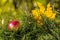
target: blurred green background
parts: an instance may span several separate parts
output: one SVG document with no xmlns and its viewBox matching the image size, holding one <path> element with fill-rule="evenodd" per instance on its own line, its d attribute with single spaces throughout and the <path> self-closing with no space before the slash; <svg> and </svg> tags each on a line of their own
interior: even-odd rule
<svg viewBox="0 0 60 40">
<path fill-rule="evenodd" d="M 0 40 L 60 40 L 60 9 L 59 4 L 60 6 L 60 0 L 0 0 Z M 54 12 L 56 12 L 56 19 L 53 21 L 49 20 L 46 18 L 43 19 L 43 21 L 44 25 L 40 28 L 41 27 L 37 24 L 35 19 L 33 18 L 32 13 L 31 11 L 36 8 L 36 2 L 40 2 L 41 3 L 46 7 L 49 2 L 50 2 Z M 7 29 L 9 22 L 13 21 L 11 20 L 19 20 L 21 23 L 20 27 L 22 27 L 18 29 L 20 30 L 14 31 L 10 31 Z"/>
</svg>

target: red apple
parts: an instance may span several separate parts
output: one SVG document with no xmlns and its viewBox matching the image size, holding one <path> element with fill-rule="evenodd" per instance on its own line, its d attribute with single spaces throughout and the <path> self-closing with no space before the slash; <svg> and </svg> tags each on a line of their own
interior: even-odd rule
<svg viewBox="0 0 60 40">
<path fill-rule="evenodd" d="M 20 22 L 16 20 L 14 20 L 10 22 L 8 26 L 8 29 L 11 30 L 17 30 L 19 28 Z"/>
</svg>

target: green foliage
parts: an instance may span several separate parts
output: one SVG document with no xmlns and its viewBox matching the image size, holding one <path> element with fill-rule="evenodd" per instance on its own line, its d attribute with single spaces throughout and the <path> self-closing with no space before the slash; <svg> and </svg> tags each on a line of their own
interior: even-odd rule
<svg viewBox="0 0 60 40">
<path fill-rule="evenodd" d="M 35 0 L 39 2 L 41 2 L 45 7 L 47 4 L 46 5 L 47 1 L 48 0 Z"/>
<path fill-rule="evenodd" d="M 52 21 L 45 17 L 42 16 L 43 17 L 43 23 L 44 25 L 40 26 L 37 24 L 36 20 L 33 17 L 30 11 L 31 11 L 31 7 L 33 6 L 30 4 L 31 2 L 28 3 L 28 1 L 26 2 L 27 4 L 24 4 L 25 1 L 24 0 L 22 0 L 22 2 L 19 0 L 17 2 L 21 2 L 21 3 L 19 3 L 18 8 L 15 8 L 15 7 L 13 3 L 12 0 L 11 1 L 9 0 L 9 1 L 4 2 L 4 4 L 0 4 L 0 40 L 60 40 L 60 23 L 56 22 L 57 19 L 57 17 L 59 20 L 60 18 L 59 18 L 60 17 L 59 14 L 56 12 L 57 13 L 56 19 Z M 10 31 L 10 30 L 9 31 L 7 27 L 8 27 L 8 25 L 11 21 L 16 19 L 16 20 L 19 20 L 21 25 L 20 25 L 20 28 L 17 31 Z M 41 2 L 45 5 L 46 4 L 46 0 L 43 1 L 42 0 L 39 0 Z M 2 24 L 2 20 L 4 20 L 4 24 Z M 10 8 L 10 10 L 7 9 Z M 5 8 L 7 8 L 6 10 Z M 35 0 L 38 1 L 38 0 Z M 27 5 L 28 4 L 28 6 Z M 27 7 L 29 7 L 27 8 Z M 1 0 L 0 0 L 1 1 Z M 24 1 L 24 2 L 23 2 Z M 26 9 L 25 8 L 26 8 Z M 4 9 L 4 10 L 3 10 Z"/>
</svg>

